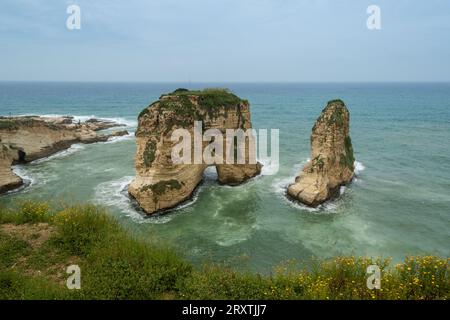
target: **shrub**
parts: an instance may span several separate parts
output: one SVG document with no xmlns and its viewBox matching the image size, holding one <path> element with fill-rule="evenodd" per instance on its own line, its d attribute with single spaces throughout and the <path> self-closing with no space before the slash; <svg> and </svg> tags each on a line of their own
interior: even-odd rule
<svg viewBox="0 0 450 320">
<path fill-rule="evenodd" d="M 48 204 L 43 202 L 28 201 L 24 201 L 21 205 L 18 220 L 18 224 L 30 223 L 49 222 L 51 219 L 50 212 L 50 208 Z"/>
<path fill-rule="evenodd" d="M 161 293 L 176 291 L 176 283 L 189 275 L 191 271 L 191 266 L 179 257 L 171 250 L 155 248 L 131 238 L 124 236 L 115 238 L 114 243 L 110 243 L 105 247 L 98 247 L 90 256 L 83 270 L 86 270 L 82 292 L 84 297 L 99 299 L 157 299 Z"/>
<path fill-rule="evenodd" d="M 398 282 L 398 287 L 399 291 L 397 295 L 405 298 L 406 299 L 418 299 L 422 300 L 441 299 L 450 299 L 450 282 L 449 259 L 443 259 L 431 256 L 425 256 L 423 257 L 406 257 L 404 264 L 397 264 L 396 269 Z"/>
<path fill-rule="evenodd" d="M 271 279 L 248 273 L 239 273 L 229 268 L 217 265 L 205 265 L 201 271 L 197 271 L 180 284 L 180 296 L 184 299 L 211 299 L 218 300 L 227 299 L 240 299 L 244 300 L 253 299 L 261 299 L 265 298 L 263 293 L 270 291 Z"/>
<path fill-rule="evenodd" d="M 119 227 L 115 221 L 107 215 L 103 209 L 93 205 L 84 205 L 67 208 L 60 212 L 55 217 L 55 224 L 57 228 L 57 233 L 53 240 L 63 248 L 69 252 L 76 255 L 85 255 L 89 253 L 94 245 L 108 241 L 107 239 L 119 231 Z"/>
<path fill-rule="evenodd" d="M 39 202 L 28 200 L 19 203 L 18 207 L 10 209 L 4 208 L 0 208 L 0 223 L 4 224 L 5 223 L 23 224 L 28 223 L 36 223 L 47 222 L 51 221 L 52 217 L 49 205 L 45 202 Z"/>
</svg>

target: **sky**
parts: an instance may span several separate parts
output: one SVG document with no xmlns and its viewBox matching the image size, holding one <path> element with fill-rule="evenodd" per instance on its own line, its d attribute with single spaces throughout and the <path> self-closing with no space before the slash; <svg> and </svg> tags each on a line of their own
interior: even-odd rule
<svg viewBox="0 0 450 320">
<path fill-rule="evenodd" d="M 215 82 L 345 82 L 412 81 L 450 81 L 450 1 L 445 0 L 190 0 L 1 0 L 0 5 L 0 81 L 76 81 Z M 66 26 L 67 6 L 77 4 L 81 10 L 81 30 L 69 30 Z M 378 5 L 381 11 L 381 30 L 368 30 L 366 23 L 369 16 L 367 9 L 369 5 Z"/>
</svg>

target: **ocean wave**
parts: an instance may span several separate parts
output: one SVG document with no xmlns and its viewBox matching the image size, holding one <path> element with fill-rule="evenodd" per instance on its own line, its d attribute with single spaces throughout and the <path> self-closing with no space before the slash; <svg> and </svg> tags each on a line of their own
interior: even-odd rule
<svg viewBox="0 0 450 320">
<path fill-rule="evenodd" d="M 137 120 L 134 120 L 122 117 L 101 117 L 94 115 L 86 115 L 54 114 L 35 114 L 30 113 L 26 114 L 21 114 L 16 116 L 30 116 L 53 117 L 72 117 L 75 123 L 79 121 L 84 122 L 91 119 L 95 119 L 100 120 L 113 122 L 119 124 L 125 125 L 127 127 L 132 128 L 136 128 L 137 126 Z"/>
<path fill-rule="evenodd" d="M 272 186 L 276 194 L 287 203 L 291 206 L 301 210 L 305 210 L 309 212 L 320 213 L 335 213 L 339 206 L 340 199 L 334 199 L 330 200 L 319 206 L 315 208 L 312 208 L 303 204 L 302 203 L 290 200 L 286 195 L 287 191 L 289 185 L 293 183 L 295 178 L 291 176 L 275 180 Z M 359 174 L 365 170 L 365 166 L 361 162 L 355 161 L 355 174 Z M 295 165 L 293 168 L 296 176 L 303 165 L 311 160 L 307 158 L 307 160 Z M 345 194 L 348 188 L 346 186 L 342 186 L 339 191 L 341 196 Z"/>
<path fill-rule="evenodd" d="M 134 178 L 133 176 L 125 176 L 119 179 L 105 182 L 100 184 L 95 187 L 94 192 L 94 202 L 103 205 L 108 206 L 112 206 L 117 208 L 127 216 L 136 219 L 140 218 L 143 219 L 143 218 L 133 207 L 130 199 L 124 192 L 126 188 Z"/>
<path fill-rule="evenodd" d="M 21 187 L 12 191 L 13 192 L 27 192 L 33 188 L 38 186 L 42 186 L 46 184 L 50 181 L 58 179 L 57 175 L 52 172 L 45 172 L 36 169 L 31 166 L 25 165 L 12 165 L 12 171 L 17 175 L 24 181 L 24 185 Z"/>
<path fill-rule="evenodd" d="M 182 203 L 176 207 L 167 211 L 162 214 L 150 216 L 146 216 L 143 211 L 136 209 L 136 206 L 127 194 L 127 187 L 135 177 L 131 176 L 126 176 L 119 179 L 105 182 L 98 185 L 95 189 L 95 194 L 93 202 L 102 205 L 114 207 L 118 209 L 126 216 L 138 223 L 163 224 L 169 222 L 177 215 L 176 212 L 193 204 L 197 200 L 199 191 L 198 188 L 194 193 L 191 199 Z"/>
<path fill-rule="evenodd" d="M 261 175 L 264 176 L 271 176 L 276 174 L 279 170 L 280 165 L 278 160 L 278 163 L 272 162 L 270 158 L 261 158 L 256 160 L 263 165 L 261 171 Z"/>
<path fill-rule="evenodd" d="M 56 159 L 64 158 L 77 152 L 85 149 L 85 145 L 81 144 L 73 144 L 72 146 L 67 149 L 58 152 L 47 157 L 35 160 L 29 163 L 32 164 L 39 164 Z"/>
<path fill-rule="evenodd" d="M 108 139 L 109 140 L 103 143 L 105 144 L 111 144 L 119 142 L 126 141 L 134 139 L 135 133 L 133 132 L 129 132 L 129 134 L 122 136 L 112 137 Z"/>
<path fill-rule="evenodd" d="M 29 186 L 35 183 L 37 181 L 31 176 L 30 176 L 28 172 L 24 169 L 22 165 L 15 165 L 11 167 L 13 172 L 14 173 L 20 177 L 21 177 L 24 182 L 25 183 Z"/>
<path fill-rule="evenodd" d="M 365 170 L 365 166 L 360 162 L 356 161 L 354 163 L 354 167 L 355 167 L 354 171 L 356 175 L 360 174 L 361 172 Z"/>
</svg>

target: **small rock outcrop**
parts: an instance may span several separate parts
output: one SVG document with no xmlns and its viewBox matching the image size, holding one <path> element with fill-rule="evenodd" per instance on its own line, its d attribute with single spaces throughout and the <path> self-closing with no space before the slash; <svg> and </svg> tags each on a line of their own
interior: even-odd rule
<svg viewBox="0 0 450 320">
<path fill-rule="evenodd" d="M 296 178 L 295 183 L 290 185 L 287 192 L 289 197 L 309 206 L 316 207 L 331 198 L 338 196 L 340 187 L 351 182 L 354 176 L 354 158 L 352 144 L 349 132 L 349 112 L 343 101 L 339 100 L 334 100 L 329 102 L 317 120 L 312 130 L 311 141 L 311 159 Z"/>
<path fill-rule="evenodd" d="M 210 129 L 218 129 L 225 138 L 226 129 L 239 129 L 246 130 L 251 128 L 249 103 L 224 89 L 206 89 L 202 91 L 189 91 L 185 89 L 178 89 L 172 93 L 161 96 L 159 100 L 155 102 L 141 112 L 136 133 L 137 150 L 135 162 L 136 176 L 129 186 L 129 193 L 147 214 L 152 214 L 165 209 L 169 209 L 190 198 L 203 177 L 203 172 L 209 165 L 204 163 L 196 164 L 174 164 L 171 157 L 172 149 L 178 142 L 171 139 L 174 129 L 186 129 L 194 137 L 194 121 L 201 121 L 203 126 L 202 131 Z M 246 160 L 244 164 L 215 164 L 220 183 L 230 185 L 240 184 L 257 175 L 261 172 L 261 165 L 255 162 L 251 164 L 248 155 L 249 147 L 246 143 Z M 202 141 L 202 150 L 209 144 Z M 194 147 L 192 142 L 192 151 Z"/>
<path fill-rule="evenodd" d="M 128 131 L 121 131 L 105 134 L 98 133 L 99 131 L 115 127 L 122 126 L 114 122 L 94 119 L 83 122 L 75 122 L 72 117 L 50 117 L 28 116 L 22 116 L 20 117 L 0 117 L 0 146 L 1 150 L 0 167 L 0 194 L 20 186 L 22 183 L 20 178 L 20 184 L 16 176 L 11 170 L 11 165 L 18 163 L 25 163 L 49 156 L 59 151 L 69 148 L 72 144 L 79 143 L 87 143 L 104 142 L 113 137 L 127 135 Z"/>
</svg>

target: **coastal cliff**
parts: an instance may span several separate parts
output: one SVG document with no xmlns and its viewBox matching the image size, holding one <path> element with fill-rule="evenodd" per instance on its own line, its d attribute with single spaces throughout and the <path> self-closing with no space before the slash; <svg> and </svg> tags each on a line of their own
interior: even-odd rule
<svg viewBox="0 0 450 320">
<path fill-rule="evenodd" d="M 329 199 L 339 195 L 339 191 L 340 187 L 349 183 L 354 178 L 354 158 L 352 144 L 349 132 L 349 112 L 343 101 L 339 100 L 334 100 L 329 102 L 317 120 L 312 130 L 311 141 L 311 159 L 296 178 L 295 183 L 290 185 L 287 192 L 289 197 L 300 202 L 312 207 L 316 207 Z"/>
<path fill-rule="evenodd" d="M 128 192 L 148 215 L 162 210 L 171 208 L 190 198 L 195 189 L 202 180 L 203 172 L 209 165 L 204 163 L 194 164 L 174 164 L 171 155 L 173 149 L 177 142 L 172 140 L 172 134 L 175 129 L 186 129 L 194 137 L 194 121 L 202 121 L 202 132 L 211 129 L 218 129 L 225 139 L 226 129 L 239 129 L 246 130 L 251 128 L 250 111 L 249 103 L 226 90 L 220 89 L 208 89 L 201 91 L 189 91 L 185 89 L 178 89 L 172 93 L 165 95 L 142 111 L 139 117 L 139 125 L 136 133 L 137 151 L 135 162 L 136 176 L 129 186 Z M 249 144 L 245 145 L 245 164 L 214 164 L 217 170 L 219 183 L 230 185 L 238 185 L 259 174 L 262 166 L 258 163 L 251 164 L 248 156 Z M 202 141 L 202 153 L 208 142 Z M 196 148 L 191 140 L 192 150 Z"/>
<path fill-rule="evenodd" d="M 18 163 L 25 163 L 49 156 L 59 151 L 69 148 L 72 144 L 79 143 L 87 143 L 104 142 L 114 136 L 121 136 L 129 133 L 126 131 L 119 131 L 108 134 L 101 134 L 99 131 L 115 127 L 122 126 L 114 122 L 92 119 L 85 122 L 74 122 L 73 117 L 52 117 L 25 116 L 21 117 L 0 117 L 0 157 L 0 194 L 15 188 L 22 184 L 22 180 L 11 171 L 11 165 Z"/>
<path fill-rule="evenodd" d="M 14 156 L 13 155 L 15 151 L 10 149 L 9 147 L 1 143 L 0 144 L 0 194 L 15 189 L 19 187 L 23 184 L 23 180 L 18 176 L 11 170 L 11 166 L 14 160 Z"/>
</svg>

